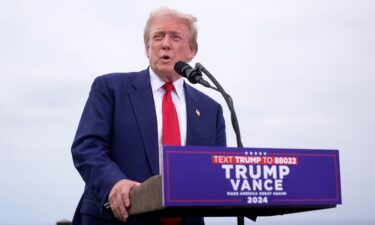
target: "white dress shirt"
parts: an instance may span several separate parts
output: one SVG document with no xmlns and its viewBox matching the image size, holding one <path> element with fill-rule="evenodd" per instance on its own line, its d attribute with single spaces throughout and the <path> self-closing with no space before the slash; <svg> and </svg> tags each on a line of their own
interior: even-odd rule
<svg viewBox="0 0 375 225">
<path fill-rule="evenodd" d="M 184 146 L 186 145 L 187 121 L 186 109 L 186 105 L 184 85 L 184 80 L 181 78 L 172 83 L 176 89 L 171 93 L 174 104 L 177 112 L 180 131 L 181 145 Z M 151 68 L 149 68 L 150 78 L 155 107 L 157 120 L 158 139 L 159 149 L 159 163 L 162 159 L 162 122 L 163 118 L 162 117 L 162 102 L 165 91 L 162 86 L 166 83 L 161 80 L 159 76 L 157 76 Z M 162 172 L 162 169 L 160 165 L 160 172 Z"/>
</svg>

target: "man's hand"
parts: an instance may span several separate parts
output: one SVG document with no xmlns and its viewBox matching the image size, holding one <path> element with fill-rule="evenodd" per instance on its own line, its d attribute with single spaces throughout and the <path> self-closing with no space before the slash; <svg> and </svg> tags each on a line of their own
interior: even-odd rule
<svg viewBox="0 0 375 225">
<path fill-rule="evenodd" d="M 140 185 L 140 183 L 130 180 L 124 179 L 119 181 L 113 186 L 111 191 L 109 195 L 109 201 L 111 208 L 112 212 L 114 213 L 115 217 L 124 222 L 128 219 L 129 215 L 128 213 L 128 209 L 130 206 L 130 191 L 134 188 Z"/>
</svg>

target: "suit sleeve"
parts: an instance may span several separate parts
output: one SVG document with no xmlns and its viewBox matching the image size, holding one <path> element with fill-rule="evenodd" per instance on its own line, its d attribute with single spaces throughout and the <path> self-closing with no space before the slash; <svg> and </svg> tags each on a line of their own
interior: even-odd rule
<svg viewBox="0 0 375 225">
<path fill-rule="evenodd" d="M 98 77 L 94 81 L 79 124 L 76 135 L 73 142 L 72 149 L 73 162 L 86 184 L 86 188 L 89 188 L 97 200 L 103 205 L 108 199 L 108 195 L 111 189 L 116 182 L 126 177 L 116 164 L 111 158 L 110 148 L 111 146 L 111 135 L 114 104 L 113 94 L 108 87 L 104 77 Z"/>
</svg>

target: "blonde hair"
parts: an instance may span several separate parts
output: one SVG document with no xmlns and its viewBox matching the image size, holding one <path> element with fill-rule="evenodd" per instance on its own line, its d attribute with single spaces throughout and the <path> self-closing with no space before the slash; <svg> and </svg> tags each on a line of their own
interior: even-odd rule
<svg viewBox="0 0 375 225">
<path fill-rule="evenodd" d="M 181 20 L 184 24 L 186 24 L 190 32 L 189 43 L 190 47 L 196 52 L 198 51 L 197 34 L 198 33 L 196 24 L 197 20 L 198 19 L 194 16 L 190 14 L 186 14 L 170 8 L 163 7 L 152 12 L 150 14 L 144 30 L 144 43 L 147 47 L 150 37 L 150 29 L 155 19 L 166 16 L 170 16 L 177 19 Z"/>
</svg>

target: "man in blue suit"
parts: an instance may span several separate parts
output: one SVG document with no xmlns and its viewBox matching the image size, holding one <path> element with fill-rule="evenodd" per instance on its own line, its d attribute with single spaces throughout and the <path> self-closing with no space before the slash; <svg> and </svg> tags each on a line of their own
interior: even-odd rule
<svg viewBox="0 0 375 225">
<path fill-rule="evenodd" d="M 162 135 L 163 129 L 162 102 L 165 91 L 162 86 L 166 83 L 173 83 L 174 89 L 171 94 L 178 115 L 179 137 L 182 145 L 226 146 L 225 126 L 221 106 L 209 97 L 188 85 L 174 70 L 174 66 L 177 61 L 189 62 L 195 55 L 198 49 L 197 40 L 196 17 L 166 8 L 162 8 L 151 13 L 145 28 L 144 36 L 145 48 L 149 61 L 149 68 L 140 72 L 107 74 L 96 78 L 93 84 L 79 124 L 72 148 L 73 162 L 86 184 L 83 195 L 77 207 L 73 220 L 74 225 L 83 224 L 87 225 L 132 224 L 167 224 L 158 218 L 147 218 L 129 217 L 127 210 L 130 206 L 129 192 L 151 176 L 159 174 L 159 162 L 162 149 Z M 176 224 L 205 224 L 202 217 L 187 217 L 178 220 Z M 111 210 L 106 210 L 104 206 L 106 202 L 110 202 Z"/>
</svg>

